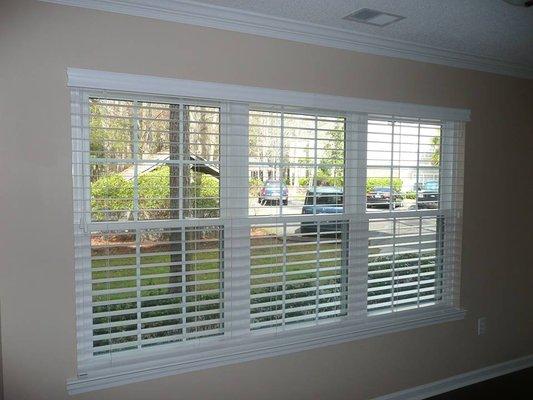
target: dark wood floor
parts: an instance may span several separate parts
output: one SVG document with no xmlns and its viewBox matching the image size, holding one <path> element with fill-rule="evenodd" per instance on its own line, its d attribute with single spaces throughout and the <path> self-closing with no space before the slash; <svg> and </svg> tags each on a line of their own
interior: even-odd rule
<svg viewBox="0 0 533 400">
<path fill-rule="evenodd" d="M 426 400 L 461 400 L 490 399 L 529 400 L 533 399 L 533 368 L 528 368 L 517 372 L 482 382 L 433 397 Z"/>
</svg>

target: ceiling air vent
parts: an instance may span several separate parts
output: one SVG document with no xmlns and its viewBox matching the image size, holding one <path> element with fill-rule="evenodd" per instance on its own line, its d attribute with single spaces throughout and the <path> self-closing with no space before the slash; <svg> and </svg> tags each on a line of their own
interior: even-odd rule
<svg viewBox="0 0 533 400">
<path fill-rule="evenodd" d="M 401 20 L 405 18 L 405 17 L 398 15 L 383 12 L 367 8 L 362 8 L 350 14 L 343 18 L 343 19 L 355 22 L 381 27 L 389 25 L 393 23 Z"/>
</svg>

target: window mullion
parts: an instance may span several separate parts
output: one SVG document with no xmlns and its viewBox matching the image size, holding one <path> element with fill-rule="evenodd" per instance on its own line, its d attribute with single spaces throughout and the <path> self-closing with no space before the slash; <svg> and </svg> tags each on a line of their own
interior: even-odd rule
<svg viewBox="0 0 533 400">
<path fill-rule="evenodd" d="M 459 269 L 461 254 L 460 249 L 461 243 L 462 199 L 463 175 L 464 143 L 464 122 L 445 122 L 442 128 L 440 159 L 441 181 L 440 188 L 441 192 L 440 205 L 444 219 L 444 226 L 441 238 L 444 247 L 442 262 L 443 267 L 442 300 L 444 304 L 459 307 L 460 273 Z"/>
<path fill-rule="evenodd" d="M 226 222 L 224 228 L 224 305 L 225 335 L 233 337 L 238 337 L 250 334 L 250 227 L 246 217 L 248 212 L 248 105 L 231 103 L 222 106 L 221 113 L 221 130 L 220 173 L 221 213 L 222 219 Z"/>
<path fill-rule="evenodd" d="M 140 127 L 139 118 L 139 102 L 134 100 L 133 105 L 133 110 L 131 130 L 132 135 L 130 139 L 132 142 L 132 159 L 134 164 L 133 185 L 133 220 L 136 221 L 139 219 L 139 169 L 138 171 L 139 163 L 139 131 Z"/>
<path fill-rule="evenodd" d="M 184 151 L 185 151 L 183 143 L 184 143 L 185 131 L 184 133 L 185 123 L 184 118 L 185 116 L 184 105 L 180 103 L 179 106 L 178 131 L 178 158 L 179 162 L 178 169 L 178 216 L 179 220 L 184 220 L 184 207 L 185 203 L 184 194 L 185 194 L 184 187 L 184 169 L 188 167 L 184 165 Z"/>
<path fill-rule="evenodd" d="M 394 183 L 393 185 L 394 180 L 395 158 L 395 150 L 396 128 L 398 125 L 396 121 L 393 121 L 392 125 L 391 142 L 391 158 L 390 179 L 389 184 L 390 192 L 388 210 L 394 210 L 393 206 L 394 190 Z M 399 127 L 400 131 L 399 133 L 400 137 L 399 143 L 401 143 L 401 124 Z M 400 157 L 400 153 L 398 150 L 398 154 Z"/>
<path fill-rule="evenodd" d="M 140 128 L 139 113 L 139 101 L 133 101 L 133 111 L 131 125 L 131 135 L 130 139 L 132 142 L 132 157 L 134 165 L 133 182 L 133 221 L 139 221 L 139 167 L 139 132 Z M 135 257 L 136 261 L 135 276 L 136 303 L 137 347 L 139 350 L 142 346 L 142 327 L 141 318 L 142 314 L 141 309 L 141 268 L 140 245 L 140 229 L 135 229 Z"/>
<path fill-rule="evenodd" d="M 457 308 L 460 308 L 461 266 L 462 229 L 463 219 L 463 199 L 464 177 L 464 159 L 465 137 L 465 122 L 453 122 L 453 128 L 455 140 L 455 144 L 453 153 L 455 158 L 453 169 L 454 180 L 452 185 L 454 206 L 454 240 L 453 242 L 455 255 L 452 263 L 453 275 L 453 288 L 452 297 L 453 295 L 452 305 Z"/>
<path fill-rule="evenodd" d="M 283 327 L 285 324 L 287 304 L 286 303 L 286 297 L 287 275 L 287 226 L 285 222 L 282 226 L 283 232 L 283 239 L 282 237 L 283 244 L 282 279 L 282 316 L 281 314 L 282 322 Z"/>
<path fill-rule="evenodd" d="M 417 307 L 419 307 L 420 303 L 421 272 L 421 261 L 422 253 L 421 255 L 422 245 L 423 219 L 424 218 L 420 217 L 418 227 L 419 238 L 418 247 L 418 259 L 417 282 Z M 419 123 L 417 126 L 417 139 L 416 162 L 415 199 L 415 209 L 418 210 L 418 197 L 420 177 L 420 151 L 421 131 L 421 127 Z M 437 276 L 435 273 L 435 280 Z M 394 276 L 393 281 L 394 283 Z"/>
<path fill-rule="evenodd" d="M 284 122 L 285 115 L 282 110 L 280 121 L 280 155 L 279 162 L 280 160 L 279 167 L 279 197 L 278 201 L 279 215 L 283 215 L 283 203 L 282 199 L 283 197 L 282 193 L 283 189 L 283 182 L 284 178 L 283 174 L 287 167 L 287 164 L 289 157 L 285 158 L 285 145 L 284 141 L 285 131 L 285 120 Z"/>
<path fill-rule="evenodd" d="M 395 310 L 395 295 L 396 267 L 396 254 L 397 240 L 399 235 L 398 230 L 398 224 L 397 226 L 398 221 L 395 217 L 392 220 L 392 238 L 393 236 L 392 245 L 391 273 L 390 271 L 391 276 L 390 291 L 390 310 L 393 311 Z"/>
<path fill-rule="evenodd" d="M 417 143 L 416 164 L 416 170 L 415 191 L 415 209 L 419 211 L 418 202 L 418 197 L 420 185 L 420 138 L 421 132 L 420 123 L 417 128 Z"/>
<path fill-rule="evenodd" d="M 363 114 L 349 114 L 346 119 L 345 136 L 345 157 L 344 202 L 345 212 L 349 218 L 348 271 L 348 317 L 357 319 L 366 317 L 368 265 L 368 219 L 366 215 L 366 174 L 367 152 L 367 116 Z"/>
<path fill-rule="evenodd" d="M 321 226 L 321 222 L 317 222 L 316 227 L 317 225 L 316 258 L 315 264 L 316 268 L 315 285 L 315 320 L 318 320 L 319 314 L 319 307 L 320 285 L 320 266 Z M 315 184 L 313 200 L 314 206 L 315 204 L 314 212 L 316 215 L 317 211 L 316 207 L 317 201 L 317 194 L 316 187 L 317 189 L 318 159 L 318 114 L 315 113 L 314 118 L 314 168 Z"/>
<path fill-rule="evenodd" d="M 317 185 L 318 173 L 318 147 L 317 132 L 318 116 L 316 113 L 314 116 L 314 147 L 313 152 L 314 150 L 313 163 L 313 214 L 317 214 L 317 191 L 318 183 Z"/>
</svg>

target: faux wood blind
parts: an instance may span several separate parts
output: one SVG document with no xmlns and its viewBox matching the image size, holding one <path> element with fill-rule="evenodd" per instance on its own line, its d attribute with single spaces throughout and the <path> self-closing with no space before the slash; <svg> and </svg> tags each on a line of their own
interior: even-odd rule
<svg viewBox="0 0 533 400">
<path fill-rule="evenodd" d="M 224 334 L 224 226 L 220 218 L 220 107 L 215 104 L 200 104 L 179 99 L 167 99 L 80 92 L 77 99 L 79 107 L 72 118 L 81 126 L 80 137 L 73 137 L 76 222 L 81 229 L 77 237 L 78 255 L 83 271 L 81 284 L 87 309 L 85 338 L 86 356 L 101 356 L 127 350 L 139 350 L 162 344 L 193 341 Z"/>
<path fill-rule="evenodd" d="M 423 307 L 456 305 L 460 262 L 463 135 L 464 123 L 240 102 L 221 102 L 72 88 L 73 161 L 79 361 L 81 371 L 111 364 L 127 355 L 142 357 L 179 348 L 191 358 L 197 349 L 221 347 L 226 341 L 242 341 L 326 324 L 369 321 L 373 316 Z"/>
<path fill-rule="evenodd" d="M 368 287 L 368 310 L 370 314 L 384 313 L 434 305 L 449 297 L 457 288 L 461 224 L 463 168 L 463 125 L 432 120 L 400 118 L 391 116 L 371 116 L 368 123 L 367 150 L 367 216 L 369 220 Z"/>
</svg>

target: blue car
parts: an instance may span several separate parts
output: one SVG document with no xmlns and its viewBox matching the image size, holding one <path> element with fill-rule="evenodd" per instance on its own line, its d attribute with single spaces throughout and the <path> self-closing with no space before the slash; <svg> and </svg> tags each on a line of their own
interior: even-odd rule
<svg viewBox="0 0 533 400">
<path fill-rule="evenodd" d="M 343 212 L 343 191 L 341 188 L 331 187 L 318 187 L 315 189 L 309 189 L 306 194 L 304 205 L 302 209 L 302 214 L 335 214 Z M 320 233 L 340 233 L 341 227 L 338 222 L 330 222 L 326 221 L 320 223 Z M 301 222 L 301 233 L 308 233 L 317 232 L 317 222 Z"/>
<path fill-rule="evenodd" d="M 439 181 L 427 181 L 418 192 L 418 209 L 425 208 L 438 208 L 439 198 Z"/>
<path fill-rule="evenodd" d="M 281 200 L 284 206 L 288 204 L 288 188 L 284 183 L 279 181 L 270 180 L 265 182 L 262 188 L 260 189 L 258 199 L 258 203 L 262 205 L 271 204 L 279 204 Z"/>
</svg>

